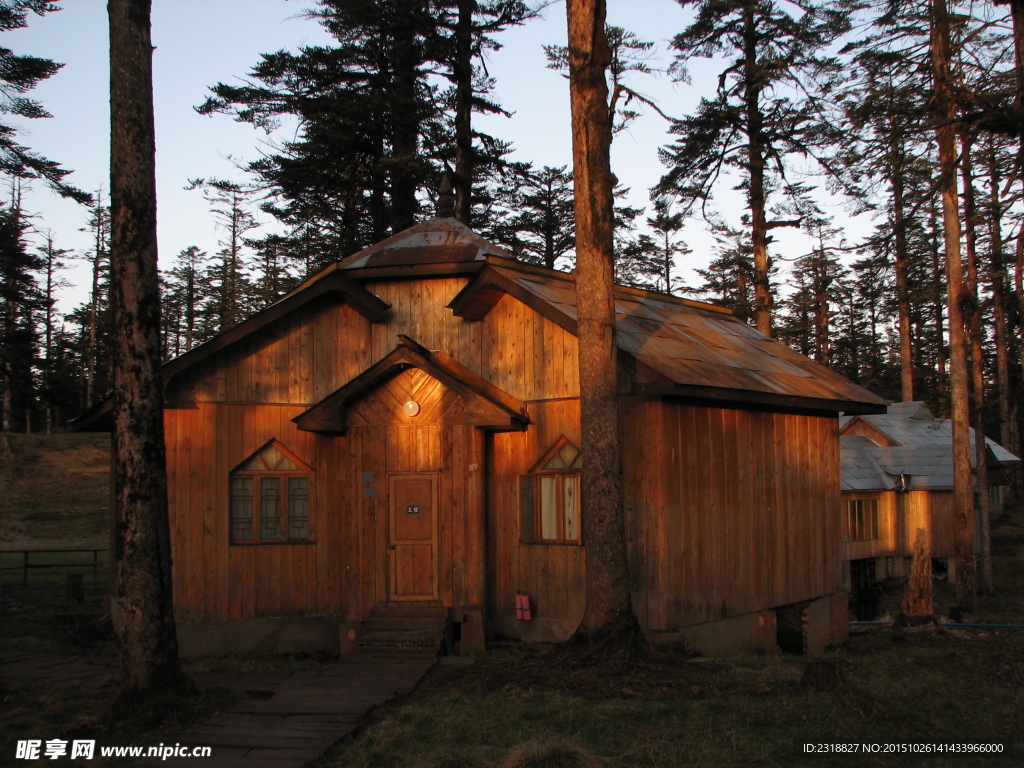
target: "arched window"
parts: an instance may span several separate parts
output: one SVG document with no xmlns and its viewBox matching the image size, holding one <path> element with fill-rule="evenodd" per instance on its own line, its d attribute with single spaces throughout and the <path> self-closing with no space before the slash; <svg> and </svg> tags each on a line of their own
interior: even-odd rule
<svg viewBox="0 0 1024 768">
<path fill-rule="evenodd" d="M 580 543 L 581 537 L 580 518 L 580 472 L 582 468 L 582 456 L 578 448 L 562 436 L 541 458 L 528 473 L 520 478 L 521 536 L 522 541 L 541 543 Z"/>
<path fill-rule="evenodd" d="M 271 441 L 232 471 L 230 478 L 230 539 L 231 543 L 298 541 L 309 540 L 311 535 L 310 514 L 310 491 L 312 471 L 276 441 Z"/>
</svg>

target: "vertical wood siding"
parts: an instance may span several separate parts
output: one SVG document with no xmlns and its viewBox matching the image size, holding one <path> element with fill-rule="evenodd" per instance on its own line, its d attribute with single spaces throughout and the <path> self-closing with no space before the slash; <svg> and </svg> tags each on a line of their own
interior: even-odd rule
<svg viewBox="0 0 1024 768">
<path fill-rule="evenodd" d="M 516 589 L 532 595 L 536 617 L 578 622 L 584 606 L 584 548 L 579 546 L 520 543 L 519 479 L 561 435 L 580 445 L 576 338 L 514 299 L 504 296 L 482 321 L 462 320 L 444 308 L 467 281 L 458 277 L 370 284 L 365 287 L 393 306 L 384 323 L 372 324 L 344 304 L 317 301 L 178 376 L 167 393 L 170 401 L 190 406 L 166 410 L 177 615 L 182 621 L 213 621 L 271 616 L 334 614 L 356 621 L 387 600 L 388 474 L 430 472 L 438 474 L 440 604 L 486 603 L 491 615 L 513 616 Z M 702 407 L 631 397 L 622 400 L 624 475 L 630 563 L 637 611 L 647 629 L 672 629 L 841 591 L 842 540 L 836 419 Z M 395 349 L 398 333 L 446 354 L 528 406 L 532 425 L 525 431 L 489 435 L 472 426 L 468 410 L 443 386 L 418 371 L 404 372 L 354 404 L 345 437 L 299 432 L 291 420 Z M 228 544 L 228 479 L 232 469 L 273 438 L 316 471 L 311 488 L 312 544 Z M 408 387 L 419 387 L 423 418 L 408 419 L 396 409 Z"/>
<path fill-rule="evenodd" d="M 653 630 L 669 630 L 842 591 L 842 535 L 838 487 L 838 444 L 835 419 L 692 406 L 629 397 L 623 401 L 623 453 L 635 459 L 626 463 L 624 481 L 630 560 L 637 612 L 644 626 Z"/>
</svg>

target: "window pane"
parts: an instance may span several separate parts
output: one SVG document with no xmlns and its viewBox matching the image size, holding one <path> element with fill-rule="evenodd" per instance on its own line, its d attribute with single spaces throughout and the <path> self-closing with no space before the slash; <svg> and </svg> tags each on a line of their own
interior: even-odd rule
<svg viewBox="0 0 1024 768">
<path fill-rule="evenodd" d="M 269 540 L 280 539 L 280 515 L 281 479 L 276 477 L 260 478 L 260 539 Z"/>
<path fill-rule="evenodd" d="M 289 478 L 288 483 L 288 539 L 305 539 L 309 537 L 308 512 L 308 478 Z"/>
<path fill-rule="evenodd" d="M 568 541 L 578 541 L 580 537 L 579 526 L 579 485 L 580 479 L 578 475 L 562 476 L 564 531 L 563 538 Z"/>
<path fill-rule="evenodd" d="M 579 454 L 579 450 L 569 442 L 560 449 L 558 453 L 567 468 L 572 467 Z"/>
<path fill-rule="evenodd" d="M 544 465 L 543 469 L 549 471 L 565 469 L 566 465 L 560 456 L 561 455 L 556 454 Z"/>
<path fill-rule="evenodd" d="M 878 525 L 878 501 L 875 499 L 865 501 L 867 525 L 866 528 L 866 540 L 875 540 L 879 538 Z"/>
<path fill-rule="evenodd" d="M 275 445 L 271 444 L 261 451 L 260 455 L 267 465 L 268 469 L 277 469 L 279 462 L 285 457 Z"/>
<path fill-rule="evenodd" d="M 544 540 L 556 540 L 558 536 L 557 517 L 556 480 L 554 476 L 542 476 L 538 478 L 540 488 L 539 499 L 540 538 Z"/>
<path fill-rule="evenodd" d="M 252 478 L 230 478 L 230 541 L 248 541 L 253 539 L 253 483 Z"/>
</svg>

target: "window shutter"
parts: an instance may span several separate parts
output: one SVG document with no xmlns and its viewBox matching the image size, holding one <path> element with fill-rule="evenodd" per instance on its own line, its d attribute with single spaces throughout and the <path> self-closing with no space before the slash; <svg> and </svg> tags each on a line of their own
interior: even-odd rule
<svg viewBox="0 0 1024 768">
<path fill-rule="evenodd" d="M 534 476 L 522 475 L 519 479 L 520 527 L 520 541 L 531 542 L 535 540 Z"/>
</svg>

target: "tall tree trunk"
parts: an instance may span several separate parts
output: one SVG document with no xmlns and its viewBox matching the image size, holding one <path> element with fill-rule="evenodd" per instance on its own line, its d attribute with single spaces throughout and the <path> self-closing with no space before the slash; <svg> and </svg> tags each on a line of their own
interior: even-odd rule
<svg viewBox="0 0 1024 768">
<path fill-rule="evenodd" d="M 948 378 L 947 373 L 947 350 L 945 340 L 945 327 L 943 293 L 943 266 L 941 250 L 938 240 L 938 214 L 934 206 L 931 206 L 931 241 L 932 271 L 931 278 L 934 288 L 933 299 L 930 304 L 934 322 L 935 356 L 934 374 L 935 378 L 934 392 L 942 404 L 942 417 L 946 418 L 950 414 Z M 922 338 L 926 331 L 922 324 L 921 332 Z"/>
<path fill-rule="evenodd" d="M 1009 5 L 1011 10 L 1012 24 L 1012 40 L 1014 49 L 1016 81 L 1014 105 L 1019 120 L 1024 113 L 1024 0 L 996 0 L 996 4 Z M 1024 377 L 1024 225 L 1020 225 L 1017 232 L 1013 281 L 1013 293 L 1016 298 L 1020 338 L 1018 348 L 1021 373 Z M 1017 467 L 1012 472 L 1013 495 L 1018 504 L 1024 497 L 1024 469 Z M 1016 172 L 1021 182 L 1021 187 L 1024 191 L 1024 133 L 1018 139 Z M 1020 424 L 1015 417 L 1014 422 L 1014 430 L 1019 436 Z M 1022 445 L 1018 442 L 1018 454 Z"/>
<path fill-rule="evenodd" d="M 893 225 L 900 365 L 901 373 L 901 401 L 906 402 L 914 400 L 914 372 L 909 290 L 907 271 L 907 245 L 905 207 L 905 188 L 902 168 L 905 150 L 902 138 L 897 136 L 894 129 L 891 144 L 891 158 L 890 167 L 892 171 L 890 180 L 893 196 Z"/>
<path fill-rule="evenodd" d="M 945 0 L 933 0 L 931 46 L 934 82 L 934 104 L 936 123 L 946 267 L 950 346 L 951 411 L 953 437 L 954 511 L 954 545 L 956 560 L 956 584 L 957 608 L 964 614 L 973 613 L 975 601 L 974 527 L 972 497 L 969 436 L 968 368 L 963 311 L 963 285 L 961 247 L 961 231 L 957 192 L 955 106 L 953 102 L 950 71 L 949 18 Z"/>
<path fill-rule="evenodd" d="M 114 526 L 113 545 L 117 609 L 116 626 L 122 674 L 122 705 L 129 706 L 140 697 L 166 690 L 186 691 L 190 685 L 180 669 L 172 605 L 171 560 L 164 450 L 156 240 L 155 146 L 152 93 L 152 48 L 150 36 L 150 0 L 108 0 L 110 31 L 111 176 L 112 233 L 111 240 L 112 297 L 114 309 L 114 414 L 113 443 Z"/>
<path fill-rule="evenodd" d="M 455 33 L 456 50 L 453 71 L 456 84 L 455 105 L 455 175 L 456 199 L 455 218 L 467 226 L 471 226 L 473 175 L 472 114 L 473 76 L 472 58 L 473 54 L 472 43 L 473 15 L 476 9 L 476 0 L 458 0 L 458 17 Z"/>
<path fill-rule="evenodd" d="M 613 269 L 613 180 L 610 168 L 611 119 L 605 75 L 611 56 L 605 32 L 605 0 L 567 0 L 567 13 L 575 193 L 577 260 L 575 274 L 578 314 L 579 371 L 584 467 L 582 473 L 583 533 L 586 550 L 586 605 L 582 622 L 569 643 L 590 646 L 611 637 L 618 638 L 608 646 L 627 647 L 640 641 L 638 622 L 631 606 L 621 485 L 621 465 L 615 330 Z"/>
<path fill-rule="evenodd" d="M 771 335 L 772 302 L 767 248 L 768 244 L 765 189 L 765 151 L 763 137 L 763 117 L 760 107 L 762 73 L 757 58 L 757 33 L 754 0 L 746 0 L 743 11 L 744 25 L 744 76 L 746 124 L 748 139 L 748 197 L 751 216 L 751 232 L 754 268 L 754 316 L 756 329 L 767 337 Z"/>
<path fill-rule="evenodd" d="M 990 199 L 988 218 L 991 242 L 989 271 L 993 306 L 997 393 L 1000 424 L 1000 443 L 1012 453 L 1019 455 L 1021 446 L 1019 432 L 1019 404 L 1012 392 L 1009 314 L 1012 303 L 1003 248 L 1004 244 L 1000 223 L 1004 208 L 1000 194 L 1001 178 L 995 146 L 990 137 L 987 159 L 988 182 Z M 1018 466 L 1008 470 L 1011 491 L 1010 499 L 1004 500 L 1004 515 L 1007 501 L 1019 501 L 1022 497 L 1022 474 Z"/>
<path fill-rule="evenodd" d="M 973 416 L 975 464 L 973 495 L 976 500 L 976 512 L 978 516 L 979 550 L 978 574 L 981 593 L 988 595 L 994 594 L 991 554 L 991 537 L 988 489 L 987 454 L 983 416 L 984 394 L 984 356 L 982 340 L 982 315 L 978 290 L 978 270 L 976 226 L 977 216 L 972 159 L 972 139 L 966 130 L 961 137 L 961 165 L 967 262 L 967 278 L 964 285 L 964 320 L 969 332 L 971 391 L 971 407 Z"/>
<path fill-rule="evenodd" d="M 1014 454 L 1019 452 L 1017 429 L 1016 399 L 1011 398 L 1010 355 L 1007 322 L 1010 301 L 1003 247 L 1004 241 L 1001 229 L 1001 219 L 1004 209 L 1000 191 L 1001 181 L 1000 166 L 994 143 L 989 135 L 986 157 L 986 168 L 988 176 L 989 202 L 989 211 L 986 217 L 989 225 L 990 255 L 989 273 L 993 304 L 996 363 L 996 378 L 1000 425 L 1000 443 Z"/>
</svg>

